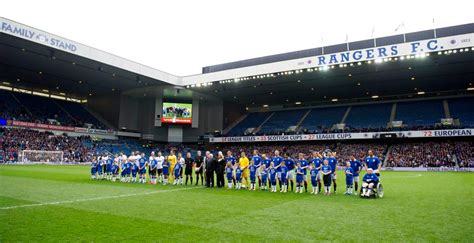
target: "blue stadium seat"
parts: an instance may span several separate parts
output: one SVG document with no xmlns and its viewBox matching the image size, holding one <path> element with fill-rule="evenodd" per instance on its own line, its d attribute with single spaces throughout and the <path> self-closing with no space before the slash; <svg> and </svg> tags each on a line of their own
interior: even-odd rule
<svg viewBox="0 0 474 243">
<path fill-rule="evenodd" d="M 391 110 L 392 106 L 392 103 L 383 103 L 385 104 L 362 105 L 356 106 L 352 106 L 351 110 L 348 115 L 345 122 L 347 126 L 355 128 L 377 128 L 386 127 L 390 119 Z"/>
<path fill-rule="evenodd" d="M 247 128 L 251 128 L 251 127 L 255 128 L 259 126 L 271 113 L 272 112 L 259 112 L 255 113 L 249 113 L 247 117 L 238 124 L 227 133 L 228 136 L 236 136 L 243 135 L 243 134 Z"/>
<path fill-rule="evenodd" d="M 449 107 L 451 116 L 452 117 L 460 120 L 461 126 L 463 126 L 474 127 L 474 97 L 470 97 L 466 98 L 463 98 L 449 99 L 448 102 Z"/>
<path fill-rule="evenodd" d="M 409 127 L 433 126 L 437 123 L 439 123 L 441 118 L 445 118 L 442 100 L 424 100 L 426 101 L 403 102 L 398 103 L 396 113 L 395 119 L 396 121 L 400 120 Z"/>
<path fill-rule="evenodd" d="M 261 134 L 273 134 L 285 132 L 288 128 L 288 127 L 297 125 L 297 124 L 303 116 L 308 110 L 299 109 L 299 110 L 280 111 L 274 112 L 274 115 L 264 124 L 259 132 Z"/>
<path fill-rule="evenodd" d="M 311 110 L 311 111 L 302 123 L 301 126 L 311 131 L 318 131 L 324 128 L 331 128 L 333 124 L 339 123 L 342 119 L 348 107 L 329 107 L 327 108 L 316 108 Z"/>
</svg>

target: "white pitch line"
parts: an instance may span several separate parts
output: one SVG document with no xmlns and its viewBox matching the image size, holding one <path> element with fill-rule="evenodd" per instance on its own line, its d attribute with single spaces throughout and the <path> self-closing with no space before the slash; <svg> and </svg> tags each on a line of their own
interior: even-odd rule
<svg viewBox="0 0 474 243">
<path fill-rule="evenodd" d="M 142 195 L 147 195 L 161 193 L 180 191 L 193 189 L 202 188 L 200 187 L 193 187 L 191 188 L 184 188 L 168 190 L 152 191 L 143 193 L 121 194 L 123 195 L 109 196 L 101 197 L 89 198 L 73 200 L 60 201 L 52 202 L 41 203 L 31 204 L 20 205 L 14 206 L 0 207 L 0 210 L 6 210 L 19 208 L 34 207 L 53 205 L 72 203 L 78 202 L 82 202 L 100 200 L 113 199 L 120 198 L 137 196 Z"/>
<path fill-rule="evenodd" d="M 413 178 L 420 177 L 423 175 L 421 174 L 416 174 L 418 175 L 404 176 L 398 176 L 388 177 L 390 176 L 384 177 L 382 176 L 383 179 L 399 178 Z"/>
</svg>

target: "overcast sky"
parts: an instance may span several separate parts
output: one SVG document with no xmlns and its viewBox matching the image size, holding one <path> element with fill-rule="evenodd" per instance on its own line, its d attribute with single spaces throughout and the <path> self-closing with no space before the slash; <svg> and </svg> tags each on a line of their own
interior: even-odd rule
<svg viewBox="0 0 474 243">
<path fill-rule="evenodd" d="M 290 0 L 286 1 L 230 0 L 212 0 L 186 1 L 182 0 L 162 1 L 140 0 L 127 1 L 53 0 L 44 1 L 32 0 L 11 0 L 1 2 L 0 16 L 106 51 L 175 75 L 188 75 L 200 73 L 202 67 L 222 63 L 345 42 L 347 35 L 349 41 L 365 39 L 372 36 L 377 37 L 400 33 L 474 22 L 473 1 L 418 1 L 414 0 L 382 1 L 352 0 L 306 1 Z"/>
</svg>

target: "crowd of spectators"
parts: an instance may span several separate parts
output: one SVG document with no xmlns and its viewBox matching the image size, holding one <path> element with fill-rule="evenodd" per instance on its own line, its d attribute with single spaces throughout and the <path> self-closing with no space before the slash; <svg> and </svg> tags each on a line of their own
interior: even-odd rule
<svg viewBox="0 0 474 243">
<path fill-rule="evenodd" d="M 470 141 L 464 141 L 460 142 L 455 142 L 454 145 L 454 154 L 457 158 L 458 164 L 461 167 L 474 167 L 474 142 Z"/>
<path fill-rule="evenodd" d="M 20 129 L 0 128 L 0 153 L 4 161 L 18 161 L 20 156 L 20 151 L 27 150 L 61 151 L 63 152 L 63 162 L 87 162 L 92 160 L 93 152 L 91 149 L 84 145 L 84 140 L 90 140 L 89 136 L 71 137 L 64 135 L 55 135 L 49 132 L 42 132 L 34 130 L 24 129 Z M 52 154 L 49 156 L 56 156 L 58 155 Z M 38 154 L 30 156 L 40 156 Z M 44 160 L 48 159 L 48 155 L 45 158 Z"/>
<path fill-rule="evenodd" d="M 412 142 L 400 143 L 392 145 L 388 157 L 387 166 L 390 167 L 450 167 L 456 165 L 453 155 L 454 151 L 454 147 L 452 143 L 448 142 L 431 142 Z"/>
</svg>

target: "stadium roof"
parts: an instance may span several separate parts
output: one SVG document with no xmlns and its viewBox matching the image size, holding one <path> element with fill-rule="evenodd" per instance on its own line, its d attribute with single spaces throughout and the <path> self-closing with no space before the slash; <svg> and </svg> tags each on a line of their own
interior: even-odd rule
<svg viewBox="0 0 474 243">
<path fill-rule="evenodd" d="M 464 53 L 435 55 L 420 59 L 383 63 L 376 65 L 358 65 L 321 72 L 308 72 L 309 68 L 319 66 L 306 60 L 317 60 L 319 54 L 341 53 L 346 50 L 362 49 L 423 40 L 468 34 L 469 42 L 460 44 L 473 46 L 471 38 L 474 31 L 474 24 L 469 24 L 375 39 L 342 44 L 212 66 L 203 68 L 204 74 L 181 77 L 166 73 L 37 29 L 6 19 L 0 18 L 1 25 L 0 32 L 0 81 L 19 87 L 26 87 L 70 94 L 82 97 L 122 92 L 132 95 L 141 95 L 148 90 L 153 92 L 172 93 L 171 87 L 188 87 L 187 91 L 183 91 L 177 95 L 183 98 L 208 97 L 216 96 L 228 101 L 248 106 L 260 106 L 266 104 L 276 104 L 293 105 L 297 102 L 307 103 L 312 102 L 319 104 L 336 99 L 340 101 L 369 99 L 373 96 L 383 99 L 407 97 L 424 91 L 426 96 L 465 93 L 467 87 L 473 84 L 473 64 L 474 52 L 470 50 Z M 301 73 L 286 75 L 286 71 L 292 72 L 299 68 Z M 228 83 L 229 80 L 235 81 L 253 78 L 254 80 Z M 191 87 L 198 84 L 210 84 L 199 87 Z"/>
</svg>

